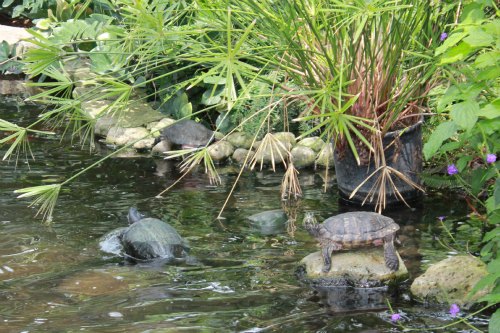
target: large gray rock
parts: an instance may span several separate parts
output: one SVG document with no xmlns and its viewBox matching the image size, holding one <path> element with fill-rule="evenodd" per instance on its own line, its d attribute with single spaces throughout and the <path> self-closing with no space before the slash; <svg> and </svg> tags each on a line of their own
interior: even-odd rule
<svg viewBox="0 0 500 333">
<path fill-rule="evenodd" d="M 321 150 L 325 144 L 325 142 L 319 137 L 309 137 L 301 140 L 297 143 L 297 146 L 303 146 L 311 148 L 313 150 L 317 153 L 317 152 L 321 151 Z"/>
<path fill-rule="evenodd" d="M 335 252 L 332 256 L 332 266 L 330 271 L 326 273 L 322 271 L 324 265 L 323 258 L 320 251 L 312 253 L 301 260 L 300 264 L 304 270 L 304 277 L 315 284 L 325 286 L 343 286 L 366 287 L 373 287 L 387 285 L 408 278 L 408 272 L 406 267 L 398 254 L 399 262 L 399 271 L 393 272 L 386 267 L 383 251 L 382 247 L 356 249 L 345 252 Z"/>
<path fill-rule="evenodd" d="M 253 139 L 254 139 L 251 135 L 244 132 L 233 132 L 226 137 L 226 140 L 232 144 L 235 148 L 240 148 L 249 149 L 252 145 Z"/>
<path fill-rule="evenodd" d="M 207 148 L 208 152 L 213 160 L 216 162 L 220 162 L 225 160 L 230 157 L 231 157 L 234 151 L 234 148 L 232 144 L 226 141 L 218 141 Z"/>
<path fill-rule="evenodd" d="M 266 211 L 252 215 L 246 218 L 250 221 L 252 228 L 258 232 L 263 235 L 274 235 L 282 233 L 285 231 L 288 218 L 286 214 L 283 210 L 279 209 L 277 210 L 272 210 Z"/>
<path fill-rule="evenodd" d="M 316 153 L 311 148 L 303 146 L 295 146 L 291 151 L 292 158 L 294 166 L 298 168 L 303 168 L 311 166 L 313 166 L 315 161 L 316 155 Z"/>
<path fill-rule="evenodd" d="M 149 149 L 153 147 L 154 143 L 154 138 L 146 138 L 150 133 L 147 129 L 143 127 L 127 128 L 119 127 L 115 126 L 110 129 L 107 135 L 106 139 L 106 143 L 115 145 L 120 146 L 131 144 L 133 142 L 135 142 L 132 147 L 136 149 Z"/>
<path fill-rule="evenodd" d="M 278 133 L 273 133 L 274 137 L 280 141 L 283 142 L 287 142 L 291 145 L 289 146 L 294 146 L 296 143 L 296 139 L 294 134 L 290 132 L 276 132 Z"/>
<path fill-rule="evenodd" d="M 265 144 L 265 139 L 260 145 L 254 156 L 254 157 L 258 164 L 262 163 L 265 164 L 272 164 L 270 163 L 278 164 L 282 162 L 282 159 L 287 159 L 287 154 L 289 150 L 290 150 L 292 146 L 289 142 L 283 142 L 279 141 L 279 143 L 275 142 L 271 144 Z"/>
<path fill-rule="evenodd" d="M 462 307 L 468 308 L 481 297 L 487 294 L 489 290 L 485 289 L 479 291 L 468 299 L 468 294 L 479 280 L 488 274 L 485 264 L 477 258 L 469 255 L 463 255 L 447 258 L 429 267 L 425 273 L 414 280 L 410 288 L 413 295 L 422 301 L 440 303 L 454 303 Z"/>
<path fill-rule="evenodd" d="M 167 140 L 162 140 L 156 144 L 152 149 L 152 153 L 160 155 L 170 151 L 172 150 L 172 144 Z"/>
<path fill-rule="evenodd" d="M 234 152 L 231 158 L 232 158 L 233 161 L 241 165 L 243 165 L 245 163 L 245 159 L 246 160 L 248 164 L 252 159 L 255 153 L 246 149 L 241 148 L 237 148 Z M 247 155 L 249 155 L 248 157 L 247 159 Z"/>
<path fill-rule="evenodd" d="M 332 168 L 334 167 L 334 163 L 333 156 L 334 156 L 333 151 L 333 145 L 330 143 L 326 143 L 321 149 L 317 156 L 316 161 L 316 165 L 322 166 L 325 167 Z"/>
</svg>

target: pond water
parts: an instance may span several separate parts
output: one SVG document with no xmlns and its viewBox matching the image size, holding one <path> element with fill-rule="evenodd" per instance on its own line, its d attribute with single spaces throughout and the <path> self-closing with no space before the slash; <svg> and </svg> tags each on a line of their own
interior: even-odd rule
<svg viewBox="0 0 500 333">
<path fill-rule="evenodd" d="M 405 325 L 416 327 L 443 325 L 453 322 L 446 307 L 427 307 L 413 301 L 409 295 L 409 283 L 424 270 L 427 264 L 454 254 L 451 250 L 445 249 L 438 240 L 442 232 L 437 216 L 447 216 L 447 221 L 461 221 L 467 212 L 465 202 L 458 197 L 430 192 L 415 209 L 405 208 L 386 212 L 401 225 L 399 251 L 411 274 L 411 280 L 389 290 L 379 289 L 361 290 L 347 289 L 317 290 L 299 281 L 295 273 L 297 261 L 319 248 L 302 226 L 301 221 L 305 211 L 311 211 L 324 218 L 350 209 L 339 204 L 334 177 L 327 179 L 321 171 L 301 170 L 299 175 L 304 195 L 296 205 L 287 208 L 290 217 L 300 222 L 291 223 L 277 235 L 267 235 L 249 225 L 245 217 L 262 211 L 282 208 L 279 190 L 282 172 L 244 172 L 222 214 L 223 219 L 216 219 L 238 174 L 238 166 L 220 166 L 222 185 L 213 187 L 201 170 L 188 175 L 159 199 L 157 195 L 181 176 L 173 163 L 144 157 L 110 158 L 62 190 L 51 225 L 45 225 L 35 216 L 36 208 L 27 207 L 28 202 L 15 198 L 14 189 L 61 181 L 102 157 L 103 151 L 99 149 L 91 153 L 65 138 L 62 146 L 58 138 L 47 139 L 34 136 L 29 139 L 35 160 L 27 163 L 22 157 L 14 170 L 15 160 L 0 162 L 0 332 L 282 332 L 399 332 L 403 329 L 391 322 L 387 301 L 403 316 Z M 127 225 L 126 214 L 131 205 L 151 216 L 167 220 L 190 242 L 191 252 L 201 265 L 176 265 L 126 264 L 121 258 L 99 251 L 99 239 L 110 230 Z M 37 107 L 19 104 L 15 97 L 0 100 L 0 117 L 25 124 L 36 118 Z M 472 332 L 469 326 L 459 325 L 443 330 L 447 332 Z M 474 317 L 471 322 L 485 330 L 488 321 L 483 317 Z M 8 148 L 4 147 L 0 151 L 2 156 Z M 327 190 L 322 190 L 326 178 Z"/>
</svg>

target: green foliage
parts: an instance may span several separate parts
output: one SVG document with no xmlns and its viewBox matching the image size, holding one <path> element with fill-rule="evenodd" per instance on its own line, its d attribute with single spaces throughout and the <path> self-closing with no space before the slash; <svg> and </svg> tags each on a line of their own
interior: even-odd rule
<svg viewBox="0 0 500 333">
<path fill-rule="evenodd" d="M 40 16 L 45 14 L 48 8 L 55 5 L 56 1 L 57 0 L 3 0 L 2 4 L 3 10 L 8 12 L 11 17 L 15 18 L 20 16 L 24 16 L 32 18 L 40 17 Z"/>
<path fill-rule="evenodd" d="M 437 119 L 440 123 L 432 132 L 424 146 L 424 155 L 426 159 L 434 158 L 457 167 L 458 175 L 433 175 L 426 179 L 428 184 L 442 186 L 459 184 L 468 194 L 471 202 L 476 204 L 478 213 L 485 212 L 486 227 L 491 230 L 484 235 L 481 256 L 488 264 L 488 275 L 477 284 L 475 291 L 488 287 L 493 291 L 482 299 L 492 305 L 500 303 L 499 293 L 500 289 L 500 258 L 498 254 L 500 239 L 500 200 L 499 162 L 493 162 L 500 150 L 500 100 L 499 96 L 500 86 L 499 76 L 500 72 L 500 28 L 499 11 L 494 2 L 478 0 L 466 2 L 460 17 L 460 21 L 449 34 L 442 44 L 435 51 L 435 56 L 448 84 L 436 104 Z M 490 328 L 497 324 L 500 312 L 496 311 L 490 322 Z"/>
<path fill-rule="evenodd" d="M 13 74 L 17 74 L 21 73 L 22 67 L 22 63 L 18 59 L 16 52 L 17 44 L 9 45 L 6 41 L 2 41 L 0 45 L 0 73 L 2 74 L 9 73 Z"/>
</svg>

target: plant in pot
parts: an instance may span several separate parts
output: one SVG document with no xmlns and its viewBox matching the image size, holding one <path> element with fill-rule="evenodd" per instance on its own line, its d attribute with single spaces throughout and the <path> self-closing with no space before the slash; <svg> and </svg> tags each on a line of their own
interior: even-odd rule
<svg viewBox="0 0 500 333">
<path fill-rule="evenodd" d="M 268 9 L 252 0 L 248 0 L 263 17 L 268 27 L 268 38 L 276 37 L 277 43 L 286 44 L 280 63 L 282 68 L 299 89 L 290 90 L 289 94 L 305 101 L 308 106 L 297 121 L 306 121 L 315 124 L 303 136 L 318 130 L 335 144 L 335 169 L 341 196 L 356 203 L 373 205 L 379 212 L 389 204 L 400 201 L 405 202 L 416 197 L 419 191 L 423 191 L 419 177 L 422 166 L 422 144 L 420 127 L 425 106 L 425 96 L 431 85 L 435 68 L 430 54 L 440 30 L 437 26 L 439 14 L 440 24 L 447 22 L 447 16 L 437 2 L 431 11 L 428 3 L 415 0 L 391 1 L 354 1 L 348 4 L 343 1 L 302 0 L 284 5 L 280 10 Z"/>
</svg>

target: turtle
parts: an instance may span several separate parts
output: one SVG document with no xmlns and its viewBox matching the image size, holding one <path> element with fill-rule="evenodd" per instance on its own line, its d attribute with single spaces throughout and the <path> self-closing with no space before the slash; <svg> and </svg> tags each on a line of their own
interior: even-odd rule
<svg viewBox="0 0 500 333">
<path fill-rule="evenodd" d="M 128 258 L 136 260 L 149 260 L 159 258 L 170 260 L 185 258 L 189 249 L 185 241 L 171 225 L 159 219 L 146 217 L 138 211 L 135 207 L 130 207 L 128 214 L 129 227 L 124 229 L 119 237 L 123 246 L 123 250 Z"/>
<path fill-rule="evenodd" d="M 166 139 L 173 144 L 180 145 L 184 148 L 196 148 L 205 146 L 214 140 L 214 132 L 194 120 L 188 119 L 184 119 L 176 122 L 162 130 L 160 138 L 162 139 Z"/>
<path fill-rule="evenodd" d="M 333 252 L 345 249 L 361 247 L 373 245 L 378 246 L 383 245 L 385 264 L 391 271 L 397 271 L 399 268 L 399 260 L 394 245 L 395 234 L 399 227 L 393 219 L 374 212 L 358 211 L 360 212 L 350 212 L 341 214 L 327 218 L 323 223 L 319 224 L 316 221 L 313 213 L 307 212 L 304 219 L 304 226 L 309 233 L 318 240 L 322 249 L 322 254 L 324 263 L 323 272 L 329 272 L 331 268 L 331 256 Z"/>
</svg>

